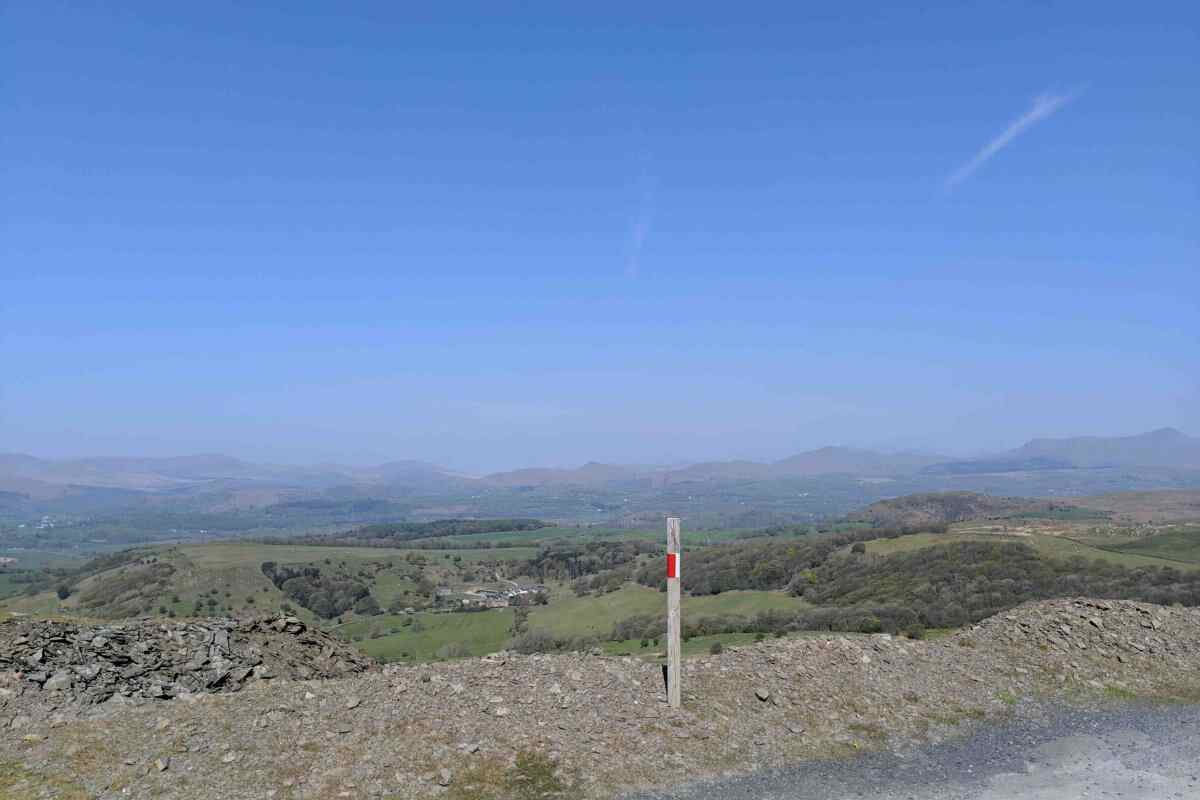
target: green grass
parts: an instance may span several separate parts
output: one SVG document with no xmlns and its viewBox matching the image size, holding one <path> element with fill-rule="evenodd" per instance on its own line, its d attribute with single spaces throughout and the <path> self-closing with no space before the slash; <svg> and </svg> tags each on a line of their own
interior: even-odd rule
<svg viewBox="0 0 1200 800">
<path fill-rule="evenodd" d="M 371 589 L 373 595 L 382 608 L 386 608 L 395 600 L 402 597 L 404 592 L 414 592 L 416 588 L 416 582 L 407 576 L 390 571 L 380 572 L 375 578 L 374 583 Z"/>
<path fill-rule="evenodd" d="M 0 796 L 8 800 L 39 800 L 46 797 L 62 798 L 60 800 L 83 800 L 89 796 L 83 787 L 73 782 L 69 778 L 54 774 L 44 775 L 30 770 L 17 762 L 0 762 Z"/>
<path fill-rule="evenodd" d="M 629 584 L 619 590 L 599 596 L 576 597 L 568 593 L 555 597 L 549 605 L 535 607 L 530 615 L 529 628 L 549 631 L 554 634 L 576 636 L 590 635 L 604 637 L 610 633 L 615 623 L 632 615 L 665 612 L 666 596 L 654 589 L 635 584 Z M 683 616 L 734 615 L 750 616 L 765 610 L 797 610 L 808 607 L 804 601 L 779 592 L 735 591 L 710 596 L 681 598 Z"/>
<path fill-rule="evenodd" d="M 85 556 L 54 550 L 41 550 L 10 547 L 0 549 L 0 556 L 16 558 L 18 562 L 11 568 L 18 569 L 40 569 L 48 567 L 66 567 L 77 566 L 90 558 L 92 554 Z"/>
<path fill-rule="evenodd" d="M 1124 702 L 1128 702 L 1138 699 L 1137 693 L 1131 690 L 1121 687 L 1113 685 L 1106 685 L 1103 691 L 1105 697 L 1112 700 Z"/>
<path fill-rule="evenodd" d="M 6 571 L 0 573 L 0 599 L 2 599 L 20 594 L 28 587 L 27 583 L 15 581 L 16 573 Z"/>
<path fill-rule="evenodd" d="M 434 659 L 441 648 L 450 644 L 461 643 L 469 655 L 482 655 L 504 649 L 510 640 L 513 615 L 511 608 L 480 612 L 420 613 L 413 616 L 424 630 L 417 631 L 403 625 L 406 615 L 385 615 L 355 620 L 337 627 L 338 633 L 351 639 L 358 638 L 355 645 L 368 654 L 386 661 L 404 660 L 421 661 Z M 557 591 L 549 605 L 532 607 L 528 622 L 528 630 L 544 630 L 562 637 L 594 636 L 603 640 L 609 635 L 615 623 L 629 616 L 647 613 L 665 613 L 665 595 L 651 588 L 630 584 L 615 592 L 600 596 L 576 597 L 568 592 Z M 683 600 L 683 616 L 732 615 L 751 616 L 760 611 L 775 609 L 796 610 L 807 606 L 803 601 L 781 593 L 742 591 Z M 704 652 L 715 641 L 732 644 L 753 640 L 754 634 L 731 634 L 713 637 L 697 637 L 685 645 L 685 654 L 695 655 Z M 603 645 L 609 652 L 622 652 L 639 643 L 635 642 L 619 651 L 612 642 Z M 372 628 L 386 633 L 375 639 L 368 638 Z"/>
<path fill-rule="evenodd" d="M 1149 567 L 1200 568 L 1200 563 L 1191 566 L 1148 555 L 1143 555 L 1100 548 L 1059 536 L 1038 535 L 1018 536 L 1014 535 L 975 533 L 968 534 L 956 533 L 939 534 L 931 533 L 920 533 L 889 539 L 881 539 L 866 543 L 867 553 L 885 556 L 958 542 L 989 542 L 1004 541 L 1027 544 L 1044 557 L 1059 560 L 1081 557 L 1091 560 L 1100 560 L 1128 568 Z"/>
<path fill-rule="evenodd" d="M 1200 525 L 1190 525 L 1126 543 L 1104 548 L 1110 552 L 1118 552 L 1131 555 L 1152 556 L 1177 561 L 1200 564 Z"/>
<path fill-rule="evenodd" d="M 509 632 L 513 622 L 513 612 L 509 609 L 496 609 L 481 612 L 436 614 L 424 613 L 412 615 L 424 630 L 414 632 L 411 627 L 402 627 L 404 615 L 384 615 L 339 626 L 338 632 L 346 636 L 365 635 L 374 624 L 384 629 L 401 628 L 401 633 L 374 639 L 367 638 L 355 643 L 363 652 L 384 661 L 426 661 L 435 659 L 440 648 L 450 644 L 461 644 L 469 655 L 477 656 L 503 650 L 511 636 Z"/>
</svg>

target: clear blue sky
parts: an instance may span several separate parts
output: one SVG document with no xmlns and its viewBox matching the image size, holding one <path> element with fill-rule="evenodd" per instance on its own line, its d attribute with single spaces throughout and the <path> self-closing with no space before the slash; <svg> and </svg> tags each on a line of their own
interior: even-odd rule
<svg viewBox="0 0 1200 800">
<path fill-rule="evenodd" d="M 0 18 L 0 122 L 4 189 L 0 204 L 0 448 L 49 456 L 213 452 L 284 462 L 424 458 L 471 471 L 532 464 L 778 456 L 829 443 L 966 451 L 1013 446 L 1033 435 L 1135 432 L 1168 424 L 1200 435 L 1200 15 L 1196 3 L 926 3 L 917 11 L 894 4 L 434 3 L 72 3 L 8 1 Z"/>
</svg>

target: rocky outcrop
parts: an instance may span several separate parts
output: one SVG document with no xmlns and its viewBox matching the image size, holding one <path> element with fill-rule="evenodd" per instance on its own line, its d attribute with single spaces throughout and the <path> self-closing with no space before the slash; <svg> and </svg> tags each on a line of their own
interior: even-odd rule
<svg viewBox="0 0 1200 800">
<path fill-rule="evenodd" d="M 1131 601 L 1085 599 L 1079 598 L 1032 602 L 987 619 L 970 631 L 959 634 L 984 647 L 1007 648 L 1013 646 L 1036 648 L 1046 662 L 1087 655 L 1124 663 L 1136 658 L 1142 663 L 1174 657 L 1200 657 L 1200 611 L 1188 608 L 1173 608 Z"/>
<path fill-rule="evenodd" d="M 9 673 L 25 691 L 41 691 L 61 700 L 95 704 L 115 696 L 169 699 L 187 693 L 236 692 L 249 682 L 274 678 L 310 679 L 343 677 L 370 669 L 374 662 L 349 646 L 289 615 L 245 620 L 209 619 L 184 622 L 146 621 L 101 625 L 86 625 L 48 621 L 10 621 L 0 625 L 0 673 Z"/>
</svg>

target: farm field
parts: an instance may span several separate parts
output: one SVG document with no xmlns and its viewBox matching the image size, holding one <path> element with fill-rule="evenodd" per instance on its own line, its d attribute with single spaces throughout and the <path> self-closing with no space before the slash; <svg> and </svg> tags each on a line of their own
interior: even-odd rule
<svg viewBox="0 0 1200 800">
<path fill-rule="evenodd" d="M 1027 534 L 1021 535 L 998 533 L 974 533 L 953 531 L 945 534 L 924 533 L 908 535 L 893 539 L 874 540 L 866 544 L 867 552 L 876 555 L 889 555 L 921 549 L 941 544 L 970 541 L 994 542 L 998 539 L 1020 543 L 1028 544 L 1045 557 L 1060 560 L 1081 557 L 1091 560 L 1100 560 L 1128 568 L 1145 567 L 1200 568 L 1200 562 L 1194 566 L 1160 557 L 1114 549 L 1104 549 L 1060 536 Z"/>
<path fill-rule="evenodd" d="M 426 661 L 436 659 L 444 647 L 454 646 L 458 655 L 479 656 L 502 650 L 511 637 L 513 610 L 505 608 L 469 613 L 420 613 L 407 617 L 403 615 L 386 615 L 353 622 L 334 628 L 341 635 L 351 637 L 366 637 L 354 643 L 365 653 L 383 661 Z M 385 630 L 398 628 L 402 633 L 370 638 L 371 629 Z"/>
<path fill-rule="evenodd" d="M 336 628 L 338 634 L 352 638 L 364 652 L 385 660 L 427 660 L 438 657 L 438 650 L 449 645 L 461 644 L 465 655 L 481 655 L 503 649 L 510 639 L 514 615 L 512 609 L 497 609 L 481 612 L 419 613 L 410 618 L 404 615 L 387 615 L 348 622 Z M 576 597 L 560 588 L 554 591 L 549 605 L 531 607 L 527 625 L 528 630 L 549 632 L 561 637 L 607 637 L 617 622 L 633 615 L 663 613 L 666 596 L 654 589 L 630 583 L 617 591 L 598 596 Z M 779 592 L 753 591 L 735 591 L 712 596 L 682 598 L 685 619 L 713 615 L 751 616 L 766 610 L 798 610 L 808 607 L 804 601 Z M 723 641 L 739 633 L 718 637 Z M 384 635 L 371 638 L 372 630 Z"/>
<path fill-rule="evenodd" d="M 576 597 L 570 594 L 554 598 L 548 606 L 535 607 L 530 614 L 529 627 L 560 635 L 587 636 L 606 636 L 617 622 L 632 615 L 664 612 L 666 595 L 652 588 L 634 584 L 628 584 L 616 591 L 598 596 Z M 754 591 L 732 591 L 717 595 L 682 598 L 682 613 L 687 616 L 724 615 L 750 616 L 765 610 L 798 610 L 808 606 L 804 601 L 780 592 Z"/>
<path fill-rule="evenodd" d="M 1200 564 L 1200 524 L 1174 526 L 1158 533 L 1123 543 L 1105 547 L 1105 549 L 1131 555 L 1150 556 L 1180 562 Z"/>
</svg>

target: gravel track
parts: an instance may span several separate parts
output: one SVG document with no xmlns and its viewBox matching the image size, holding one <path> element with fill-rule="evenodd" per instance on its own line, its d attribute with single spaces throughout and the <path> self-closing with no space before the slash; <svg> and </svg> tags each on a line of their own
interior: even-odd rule
<svg viewBox="0 0 1200 800">
<path fill-rule="evenodd" d="M 983 726 L 971 737 L 957 742 L 899 751 L 872 753 L 848 761 L 810 762 L 740 777 L 688 786 L 674 792 L 625 795 L 626 800 L 848 800 L 855 798 L 882 800 L 1071 800 L 1106 798 L 1129 800 L 1200 800 L 1200 706 L 1183 705 L 1167 706 L 1131 705 L 1102 711 L 1063 709 L 1000 726 Z"/>
</svg>

